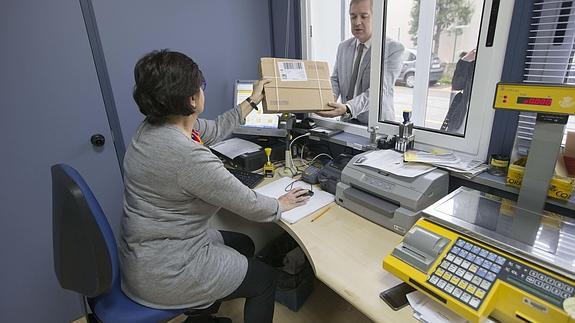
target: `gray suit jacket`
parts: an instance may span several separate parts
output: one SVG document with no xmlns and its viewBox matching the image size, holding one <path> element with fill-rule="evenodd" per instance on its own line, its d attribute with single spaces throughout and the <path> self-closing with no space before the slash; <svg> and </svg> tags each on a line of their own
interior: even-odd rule
<svg viewBox="0 0 575 323">
<path fill-rule="evenodd" d="M 355 38 L 350 38 L 339 44 L 335 64 L 331 78 L 332 88 L 336 98 L 341 97 L 341 102 L 349 104 L 353 119 L 356 118 L 362 123 L 367 123 L 367 119 L 369 112 L 370 65 L 371 61 L 371 47 L 366 53 L 360 65 L 356 85 L 358 95 L 348 101 L 345 97 L 348 91 L 351 81 L 356 40 Z M 386 38 L 384 61 L 384 74 L 382 96 L 384 111 L 384 118 L 387 120 L 395 120 L 393 100 L 394 90 L 393 86 L 401 70 L 402 60 L 402 55 L 404 51 L 404 46 L 399 42 Z"/>
</svg>

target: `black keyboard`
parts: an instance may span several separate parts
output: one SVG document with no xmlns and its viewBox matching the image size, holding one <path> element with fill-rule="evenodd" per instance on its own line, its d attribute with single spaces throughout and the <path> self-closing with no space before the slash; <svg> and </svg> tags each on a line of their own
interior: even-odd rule
<svg viewBox="0 0 575 323">
<path fill-rule="evenodd" d="M 234 168 L 228 168 L 228 171 L 238 179 L 245 185 L 250 188 L 253 188 L 257 186 L 263 180 L 265 176 L 261 174 L 254 173 L 247 171 Z"/>
</svg>

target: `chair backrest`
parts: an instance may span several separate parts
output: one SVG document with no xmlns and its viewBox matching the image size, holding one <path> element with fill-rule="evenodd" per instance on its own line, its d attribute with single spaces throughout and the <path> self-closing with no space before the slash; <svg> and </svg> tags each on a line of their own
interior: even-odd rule
<svg viewBox="0 0 575 323">
<path fill-rule="evenodd" d="M 119 283 L 119 268 L 116 242 L 113 233 L 102 209 L 91 190 L 82 177 L 74 168 L 65 164 L 58 164 L 51 167 L 52 179 L 53 225 L 53 244 L 55 272 L 62 288 L 77 292 L 88 297 L 96 297 L 106 292 L 114 285 Z"/>
</svg>

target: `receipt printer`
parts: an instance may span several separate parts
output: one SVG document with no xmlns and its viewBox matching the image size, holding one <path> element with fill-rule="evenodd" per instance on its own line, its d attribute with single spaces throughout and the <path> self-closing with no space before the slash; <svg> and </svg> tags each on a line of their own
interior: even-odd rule
<svg viewBox="0 0 575 323">
<path fill-rule="evenodd" d="M 375 223 L 387 228 L 402 235 L 406 233 L 419 218 L 419 212 L 448 194 L 448 172 L 437 169 L 415 177 L 402 177 L 375 168 L 353 164 L 361 157 L 371 152 L 366 152 L 353 157 L 342 171 L 341 179 L 336 188 L 336 203 Z"/>
</svg>

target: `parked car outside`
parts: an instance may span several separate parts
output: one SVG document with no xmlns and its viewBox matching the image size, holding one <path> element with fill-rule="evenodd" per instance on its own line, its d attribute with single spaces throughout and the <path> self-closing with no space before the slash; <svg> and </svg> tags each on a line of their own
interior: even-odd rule
<svg viewBox="0 0 575 323">
<path fill-rule="evenodd" d="M 413 88 L 415 84 L 415 69 L 417 52 L 416 49 L 411 49 L 407 48 L 409 49 L 405 49 L 403 56 L 403 63 L 402 68 L 397 80 L 396 79 L 396 84 L 404 85 L 410 88 Z M 441 61 L 438 56 L 432 53 L 431 65 L 429 79 L 429 83 L 434 84 L 438 82 L 442 77 L 444 72 L 444 67 Z"/>
</svg>

